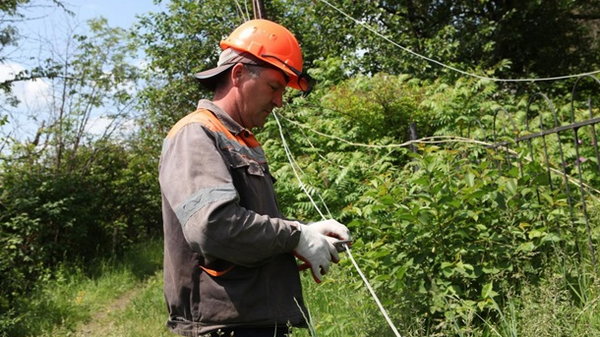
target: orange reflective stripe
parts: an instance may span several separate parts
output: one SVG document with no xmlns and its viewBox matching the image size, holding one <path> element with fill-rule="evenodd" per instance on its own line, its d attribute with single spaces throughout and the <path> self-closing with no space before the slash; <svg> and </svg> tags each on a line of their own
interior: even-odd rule
<svg viewBox="0 0 600 337">
<path fill-rule="evenodd" d="M 212 131 L 222 134 L 229 139 L 235 141 L 241 145 L 252 148 L 261 146 L 253 135 L 245 135 L 245 131 L 236 136 L 231 133 L 211 111 L 201 108 L 189 114 L 177 122 L 168 133 L 167 138 L 171 138 L 183 127 L 191 123 L 200 123 Z"/>
<path fill-rule="evenodd" d="M 218 271 L 201 266 L 199 267 L 203 270 L 208 274 L 211 276 L 215 277 L 219 277 L 224 275 L 230 271 L 234 268 L 234 265 L 232 265 L 226 269 L 222 271 Z"/>
<path fill-rule="evenodd" d="M 199 109 L 189 114 L 177 122 L 168 133 L 167 138 L 171 138 L 183 127 L 191 123 L 199 123 L 209 128 L 210 130 L 224 134 L 228 139 L 236 140 L 236 139 L 223 124 L 219 121 L 217 117 L 212 114 L 209 110 L 203 109 Z"/>
</svg>

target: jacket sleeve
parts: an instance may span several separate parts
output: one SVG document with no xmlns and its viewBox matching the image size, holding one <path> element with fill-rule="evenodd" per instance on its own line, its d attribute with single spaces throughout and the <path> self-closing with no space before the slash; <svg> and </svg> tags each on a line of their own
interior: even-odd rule
<svg viewBox="0 0 600 337">
<path fill-rule="evenodd" d="M 239 206 L 239 198 L 226 163 L 217 149 L 214 141 L 200 123 L 193 123 L 182 127 L 175 135 L 170 135 L 164 140 L 159 169 L 159 179 L 162 193 L 179 220 L 185 237 L 190 247 L 209 260 L 215 258 L 225 260 L 235 264 L 250 267 L 258 265 L 270 257 L 278 254 L 290 252 L 296 247 L 300 235 L 298 222 L 265 216 Z"/>
</svg>

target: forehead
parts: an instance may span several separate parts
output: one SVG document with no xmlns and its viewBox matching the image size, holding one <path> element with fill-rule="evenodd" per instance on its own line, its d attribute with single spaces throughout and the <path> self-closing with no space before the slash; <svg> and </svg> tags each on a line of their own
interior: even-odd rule
<svg viewBox="0 0 600 337">
<path fill-rule="evenodd" d="M 275 81 L 285 87 L 287 85 L 288 79 L 285 75 L 282 70 L 275 69 L 268 67 L 264 67 L 260 75 L 263 78 L 268 81 Z"/>
</svg>

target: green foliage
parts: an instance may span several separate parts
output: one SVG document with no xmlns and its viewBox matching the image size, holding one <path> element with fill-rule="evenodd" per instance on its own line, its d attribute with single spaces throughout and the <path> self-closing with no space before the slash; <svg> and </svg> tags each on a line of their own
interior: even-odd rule
<svg viewBox="0 0 600 337">
<path fill-rule="evenodd" d="M 558 210 L 566 204 L 565 200 L 548 189 L 540 187 L 541 200 L 536 200 L 536 181 L 545 174 L 543 167 L 533 163 L 524 166 L 524 175 L 520 177 L 516 166 L 500 170 L 494 165 L 503 158 L 490 153 L 491 157 L 470 148 L 458 147 L 453 150 L 428 148 L 402 171 L 388 174 L 370 182 L 372 187 L 353 208 L 355 224 L 370 223 L 360 230 L 365 242 L 378 242 L 377 252 L 365 253 L 365 259 L 372 260 L 381 256 L 386 256 L 376 267 L 379 284 L 384 289 L 403 293 L 399 297 L 409 306 L 398 308 L 398 312 L 428 316 L 434 321 L 441 318 L 451 319 L 473 310 L 484 316 L 503 302 L 502 294 L 517 290 L 521 281 L 537 277 L 547 256 L 559 241 L 572 242 L 574 234 L 564 231 L 569 225 L 568 213 Z M 398 186 L 395 181 L 404 181 Z"/>
<path fill-rule="evenodd" d="M 428 57 L 465 70 L 489 69 L 504 61 L 511 65 L 507 68 L 498 69 L 497 76 L 512 77 L 523 77 L 527 74 L 550 75 L 587 71 L 598 68 L 590 65 L 599 63 L 599 45 L 595 42 L 593 33 L 597 16 L 594 6 L 586 1 L 567 1 L 563 0 L 539 1 L 501 2 L 488 0 L 443 2 L 437 1 L 381 1 L 359 2 L 346 0 L 328 1 L 334 6 L 363 24 L 359 25 L 322 1 L 300 3 L 282 0 L 270 2 L 267 6 L 269 17 L 281 22 L 298 34 L 305 50 L 309 63 L 321 58 L 340 57 L 344 60 L 344 68 L 352 73 L 373 74 L 381 72 L 396 74 L 405 73 L 424 78 L 432 79 L 442 75 L 451 77 L 455 75 L 396 46 L 392 42 Z M 376 31 L 388 40 L 375 35 L 372 31 Z"/>
<path fill-rule="evenodd" d="M 150 239 L 129 247 L 119 259 L 95 258 L 84 265 L 70 262 L 62 263 L 56 267 L 53 279 L 38 279 L 38 287 L 30 292 L 28 296 L 23 296 L 15 300 L 11 308 L 14 312 L 12 321 L 7 323 L 3 316 L 0 321 L 0 335 L 8 334 L 8 336 L 64 336 L 73 335 L 79 325 L 86 322 L 99 323 L 105 322 L 95 322 L 108 311 L 113 311 L 114 301 L 134 294 L 147 279 L 156 280 L 155 275 L 162 264 L 162 240 Z M 163 301 L 158 295 L 157 300 Z"/>
<path fill-rule="evenodd" d="M 378 74 L 372 77 L 358 76 L 335 87 L 322 97 L 322 108 L 336 110 L 343 119 L 341 127 L 348 129 L 356 141 L 367 142 L 371 139 L 390 139 L 397 142 L 402 142 L 409 139 L 409 132 L 408 128 L 409 122 L 414 122 L 419 130 L 426 135 L 432 132 L 428 126 L 431 122 L 429 111 L 422 106 L 424 91 L 419 81 L 413 80 L 405 76 L 394 76 L 383 74 Z"/>
<path fill-rule="evenodd" d="M 4 166 L 1 184 L 0 203 L 3 210 L 0 215 L 1 235 L 2 246 L 6 248 L 1 255 L 1 271 L 6 277 L 1 280 L 3 292 L 11 299 L 32 286 L 37 278 L 45 275 L 50 267 L 61 261 L 84 261 L 102 253 L 118 253 L 125 247 L 157 229 L 160 215 L 156 197 L 158 193 L 155 180 L 147 178 L 147 167 L 140 168 L 138 159 L 123 148 L 108 144 L 98 144 L 96 159 L 86 171 L 56 172 L 39 164 L 12 162 L 10 166 Z M 91 149 L 80 149 L 80 157 L 74 158 L 83 162 L 91 155 Z"/>
<path fill-rule="evenodd" d="M 39 280 L 55 276 L 54 267 L 64 262 L 85 263 L 98 256 L 110 255 L 117 256 L 133 243 L 143 240 L 160 230 L 160 200 L 156 175 L 156 159 L 141 140 L 116 137 L 115 126 L 126 122 L 132 122 L 131 107 L 135 101 L 130 89 L 137 81 L 137 68 L 129 63 L 135 51 L 134 45 L 128 43 L 126 31 L 108 27 L 104 19 L 90 21 L 91 36 L 76 36 L 76 51 L 66 56 L 68 65 L 61 69 L 64 76 L 54 80 L 57 96 L 63 99 L 51 106 L 50 120 L 42 124 L 34 141 L 14 141 L 0 163 L 0 242 L 5 249 L 0 254 L 0 272 L 5 276 L 0 281 L 2 292 L 0 311 L 3 329 L 15 324 L 19 314 L 13 309 L 14 305 L 24 294 L 33 290 Z M 89 131 L 90 120 L 102 117 L 113 123 L 100 135 Z"/>
<path fill-rule="evenodd" d="M 526 141 L 516 148 L 511 140 L 506 144 L 520 152 L 508 151 L 504 148 L 487 148 L 469 141 L 452 145 L 435 146 L 422 144 L 409 153 L 408 148 L 385 147 L 406 141 L 406 127 L 411 121 L 417 124 L 422 136 L 456 134 L 474 135 L 494 142 L 514 137 L 514 126 L 524 127 L 525 108 L 520 99 L 511 95 L 504 98 L 495 84 L 478 80 L 440 81 L 427 82 L 406 77 L 379 74 L 371 77 L 356 77 L 340 82 L 328 90 L 318 89 L 312 97 L 291 99 L 292 104 L 281 111 L 284 132 L 307 190 L 325 216 L 331 216 L 349 224 L 355 238 L 354 248 L 359 252 L 359 262 L 384 298 L 384 304 L 396 319 L 412 329 L 417 316 L 421 328 L 434 333 L 445 331 L 482 331 L 502 320 L 502 312 L 511 297 L 520 292 L 524 284 L 537 284 L 547 266 L 556 263 L 557 253 L 582 259 L 587 255 L 589 238 L 595 242 L 598 234 L 587 235 L 583 221 L 572 219 L 572 211 L 580 215 L 581 205 L 573 191 L 578 189 L 577 185 L 569 184 L 575 208 L 571 210 L 560 172 L 548 173 L 539 139 L 530 147 Z M 296 181 L 279 139 L 276 123 L 270 121 L 258 136 L 262 139 L 276 177 L 280 181 Z M 298 185 L 279 183 L 278 194 L 286 213 L 308 222 L 321 217 Z M 558 148 L 555 141 L 549 152 L 556 167 Z M 588 209 L 593 209 L 598 199 L 588 198 Z M 594 169 L 587 169 L 587 177 L 598 179 Z M 511 112 L 493 118 L 496 111 L 507 109 Z M 594 215 L 589 218 L 595 229 L 598 218 Z M 564 137 L 563 144 L 568 147 L 570 137 Z M 497 135 L 491 134 L 494 121 Z"/>
<path fill-rule="evenodd" d="M 133 33 L 135 37 L 143 47 L 149 61 L 146 81 L 150 84 L 141 92 L 142 106 L 147 114 L 147 126 L 153 129 L 152 134 L 157 137 L 154 141 L 155 147 L 159 147 L 164 136 L 175 122 L 186 114 L 194 110 L 197 100 L 203 96 L 207 98 L 208 94 L 191 75 L 216 64 L 218 56 L 218 42 L 244 20 L 237 16 L 237 8 L 235 2 L 212 1 L 198 1 L 176 0 L 170 2 L 168 8 L 169 12 L 154 13 L 142 18 Z M 228 19 L 237 17 L 238 21 Z"/>
</svg>

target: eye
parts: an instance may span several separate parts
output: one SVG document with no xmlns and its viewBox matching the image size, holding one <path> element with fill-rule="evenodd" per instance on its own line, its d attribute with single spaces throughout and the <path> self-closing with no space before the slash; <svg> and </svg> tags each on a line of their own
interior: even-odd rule
<svg viewBox="0 0 600 337">
<path fill-rule="evenodd" d="M 275 83 L 271 82 L 270 84 L 269 82 L 269 86 L 273 92 L 276 92 L 282 89 L 282 86 L 277 83 Z"/>
</svg>

